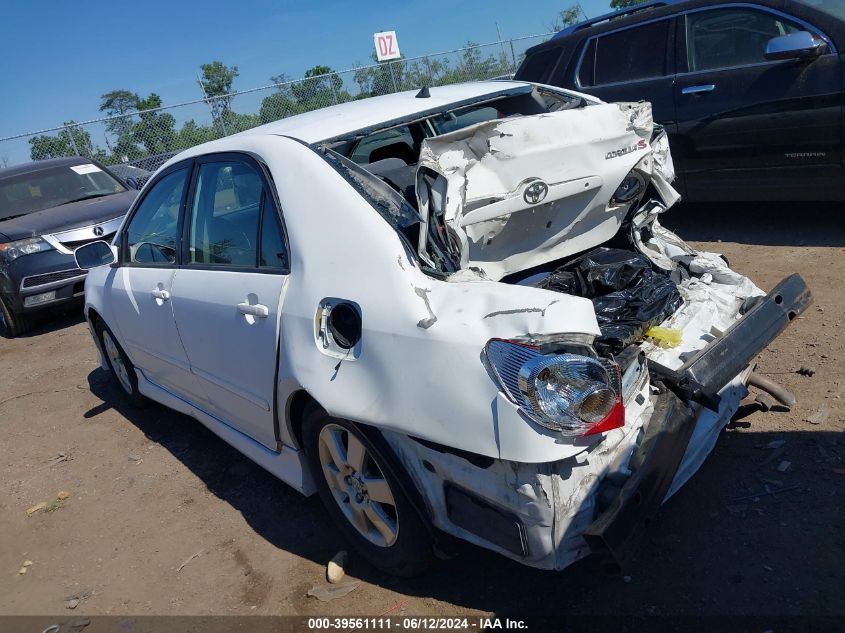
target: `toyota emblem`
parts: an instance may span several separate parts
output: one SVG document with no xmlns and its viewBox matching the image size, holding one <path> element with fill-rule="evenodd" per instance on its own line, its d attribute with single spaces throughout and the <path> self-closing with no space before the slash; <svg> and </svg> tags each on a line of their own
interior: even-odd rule
<svg viewBox="0 0 845 633">
<path fill-rule="evenodd" d="M 100 226 L 96 226 L 93 228 L 93 232 L 95 236 L 102 236 L 104 233 L 104 229 Z"/>
<path fill-rule="evenodd" d="M 523 196 L 525 202 L 531 205 L 535 205 L 538 204 L 544 200 L 548 193 L 548 187 L 546 183 L 540 180 L 536 180 L 526 187 Z"/>
</svg>

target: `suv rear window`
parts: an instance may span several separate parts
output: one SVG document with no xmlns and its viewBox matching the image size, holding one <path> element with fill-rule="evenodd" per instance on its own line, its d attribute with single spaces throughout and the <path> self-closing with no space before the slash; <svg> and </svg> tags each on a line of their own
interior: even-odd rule
<svg viewBox="0 0 845 633">
<path fill-rule="evenodd" d="M 669 31 L 669 20 L 659 21 L 597 37 L 589 42 L 578 73 L 580 84 L 595 86 L 664 76 L 666 72 L 666 48 Z"/>
<path fill-rule="evenodd" d="M 522 81 L 541 83 L 549 83 L 549 78 L 563 51 L 561 47 L 555 47 L 541 51 L 526 58 L 516 75 Z"/>
</svg>

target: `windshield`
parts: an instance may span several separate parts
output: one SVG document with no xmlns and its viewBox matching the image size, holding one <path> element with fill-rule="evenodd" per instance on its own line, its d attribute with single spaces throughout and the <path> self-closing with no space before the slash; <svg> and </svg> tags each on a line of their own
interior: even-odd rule
<svg viewBox="0 0 845 633">
<path fill-rule="evenodd" d="M 845 2 L 842 0 L 802 0 L 804 4 L 825 12 L 840 19 L 845 20 Z"/>
<path fill-rule="evenodd" d="M 92 163 L 87 164 L 58 166 L 20 174 L 0 180 L 0 220 L 10 219 L 77 201 L 105 196 L 125 191 L 124 187 L 113 177 Z"/>
</svg>

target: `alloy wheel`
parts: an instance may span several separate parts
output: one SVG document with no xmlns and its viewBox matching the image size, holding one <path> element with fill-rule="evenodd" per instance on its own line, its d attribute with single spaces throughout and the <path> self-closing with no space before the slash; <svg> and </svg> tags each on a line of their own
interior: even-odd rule
<svg viewBox="0 0 845 633">
<path fill-rule="evenodd" d="M 374 456 L 354 433 L 337 424 L 327 424 L 320 430 L 318 444 L 320 462 L 323 474 L 334 499 L 352 526 L 367 540 L 380 547 L 389 547 L 397 541 L 399 527 L 398 516 L 394 495 L 381 467 Z"/>
</svg>

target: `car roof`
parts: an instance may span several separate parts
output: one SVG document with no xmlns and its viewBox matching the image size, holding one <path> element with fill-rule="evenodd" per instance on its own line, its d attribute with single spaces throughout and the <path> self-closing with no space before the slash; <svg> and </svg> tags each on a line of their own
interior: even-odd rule
<svg viewBox="0 0 845 633">
<path fill-rule="evenodd" d="M 360 130 L 376 127 L 384 127 L 385 123 L 406 120 L 433 114 L 465 101 L 494 97 L 499 94 L 532 89 L 533 84 L 519 81 L 501 81 L 497 80 L 447 85 L 429 88 L 429 97 L 417 99 L 418 90 L 406 91 L 352 101 L 315 110 L 289 117 L 241 132 L 235 136 L 257 135 L 280 135 L 289 136 L 310 144 L 346 136 Z"/>
<path fill-rule="evenodd" d="M 77 156 L 75 157 L 68 157 L 42 160 L 21 164 L 6 168 L 0 169 L 0 180 L 10 177 L 17 176 L 21 174 L 38 172 L 39 171 L 56 167 L 68 166 L 92 163 L 91 159 L 83 157 Z"/>
<path fill-rule="evenodd" d="M 638 4 L 611 12 L 574 24 L 563 29 L 554 35 L 552 40 L 563 38 L 580 31 L 591 29 L 591 33 L 612 29 L 655 17 L 674 13 L 685 4 L 695 4 L 695 0 L 656 0 Z"/>
</svg>

